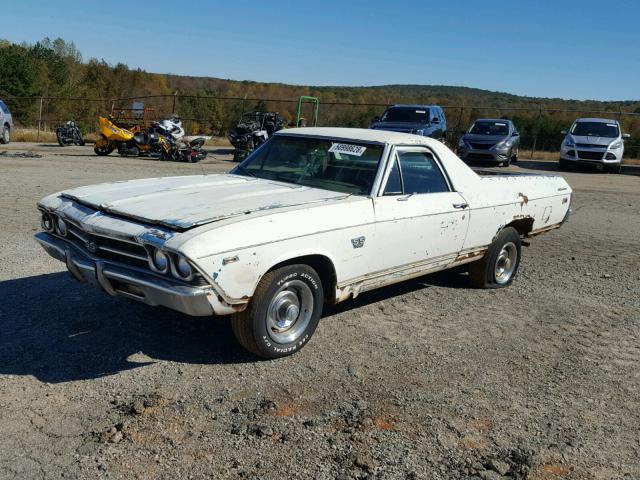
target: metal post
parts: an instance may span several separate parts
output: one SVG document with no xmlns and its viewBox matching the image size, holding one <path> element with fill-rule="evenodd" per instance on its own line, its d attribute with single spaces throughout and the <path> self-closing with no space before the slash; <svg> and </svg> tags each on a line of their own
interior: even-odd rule
<svg viewBox="0 0 640 480">
<path fill-rule="evenodd" d="M 179 90 L 176 90 L 173 95 L 173 99 L 172 112 L 174 115 L 176 112 L 176 102 L 178 91 Z"/>
<path fill-rule="evenodd" d="M 540 105 L 539 108 L 539 114 L 536 121 L 535 132 L 534 140 L 533 143 L 531 151 L 530 160 L 533 160 L 533 157 L 536 149 L 537 141 L 538 136 L 540 128 L 540 122 L 542 114 L 542 105 Z"/>
<path fill-rule="evenodd" d="M 37 138 L 38 142 L 40 138 L 40 132 L 42 127 L 42 123 L 43 103 L 43 97 L 40 97 L 39 114 L 38 123 Z"/>
<path fill-rule="evenodd" d="M 458 118 L 455 129 L 456 136 L 456 143 L 459 139 L 460 135 L 460 128 L 464 107 L 464 102 L 462 102 L 459 113 Z"/>
</svg>

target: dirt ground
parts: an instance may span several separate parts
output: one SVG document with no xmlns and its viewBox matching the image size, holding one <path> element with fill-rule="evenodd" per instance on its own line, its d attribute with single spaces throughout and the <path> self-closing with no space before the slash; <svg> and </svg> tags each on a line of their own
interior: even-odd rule
<svg viewBox="0 0 640 480">
<path fill-rule="evenodd" d="M 159 162 L 147 159 L 94 156 L 89 148 L 14 143 L 0 148 L 0 245 L 0 478 L 130 478 L 153 479 L 205 478 L 318 479 L 640 479 L 640 166 L 625 167 L 621 176 L 585 170 L 563 173 L 575 190 L 572 220 L 562 228 L 532 240 L 525 252 L 519 276 L 511 288 L 494 291 L 469 289 L 464 272 L 440 273 L 363 295 L 355 301 L 326 309 L 314 338 L 299 354 L 276 361 L 260 361 L 239 349 L 226 318 L 196 318 L 111 297 L 74 281 L 61 264 L 47 256 L 31 237 L 40 227 L 35 202 L 45 195 L 72 186 L 142 177 L 220 172 L 233 167 L 228 150 L 215 149 L 205 163 L 193 165 Z M 555 172 L 555 163 L 522 161 L 509 170 L 528 172 Z"/>
</svg>

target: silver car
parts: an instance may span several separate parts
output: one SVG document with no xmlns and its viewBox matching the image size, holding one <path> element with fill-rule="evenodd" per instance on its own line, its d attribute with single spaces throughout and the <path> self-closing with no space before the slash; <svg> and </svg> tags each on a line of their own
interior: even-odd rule
<svg viewBox="0 0 640 480">
<path fill-rule="evenodd" d="M 10 136 L 13 129 L 13 123 L 12 116 L 8 108 L 4 102 L 0 99 L 0 144 L 6 144 L 10 142 Z"/>
<path fill-rule="evenodd" d="M 619 173 L 622 165 L 624 149 L 624 139 L 629 138 L 630 134 L 621 134 L 619 122 L 615 120 L 598 118 L 580 118 L 575 120 L 568 132 L 564 130 L 560 133 L 566 135 L 561 145 L 558 169 L 564 169 L 573 164 L 580 163 L 593 164 L 604 170 Z"/>
<path fill-rule="evenodd" d="M 472 160 L 488 161 L 500 163 L 503 166 L 508 166 L 512 161 L 516 163 L 518 156 L 518 150 L 520 139 L 519 133 L 511 120 L 499 119 L 477 119 L 466 133 L 460 138 L 457 148 L 457 154 L 463 161 Z"/>
</svg>

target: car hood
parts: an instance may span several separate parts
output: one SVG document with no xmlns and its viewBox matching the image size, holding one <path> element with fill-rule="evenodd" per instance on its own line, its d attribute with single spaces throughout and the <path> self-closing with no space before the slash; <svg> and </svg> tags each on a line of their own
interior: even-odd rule
<svg viewBox="0 0 640 480">
<path fill-rule="evenodd" d="M 424 124 L 416 123 L 392 122 L 377 122 L 372 124 L 370 128 L 372 129 L 387 130 L 405 132 L 410 132 L 414 130 L 428 128 L 429 126 Z"/>
<path fill-rule="evenodd" d="M 61 192 L 59 195 L 104 212 L 170 228 L 181 231 L 194 227 L 236 216 L 249 214 L 260 211 L 297 206 L 343 198 L 348 194 L 229 174 L 215 175 L 172 177 L 126 181 L 77 188 Z"/>
<path fill-rule="evenodd" d="M 464 140 L 469 141 L 481 143 L 497 143 L 504 140 L 509 137 L 506 135 L 488 135 L 474 134 L 466 133 L 463 137 Z"/>
<path fill-rule="evenodd" d="M 572 140 L 573 138 L 574 143 L 578 143 L 585 144 L 603 146 L 607 146 L 611 143 L 616 140 L 616 138 L 608 137 L 584 136 L 569 135 Z"/>
</svg>

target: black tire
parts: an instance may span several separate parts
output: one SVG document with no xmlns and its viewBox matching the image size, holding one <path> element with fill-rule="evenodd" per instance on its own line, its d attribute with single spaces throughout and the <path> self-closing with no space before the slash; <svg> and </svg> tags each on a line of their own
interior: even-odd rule
<svg viewBox="0 0 640 480">
<path fill-rule="evenodd" d="M 10 127 L 6 124 L 2 127 L 2 131 L 0 137 L 0 144 L 6 144 L 10 143 Z"/>
<path fill-rule="evenodd" d="M 503 161 L 500 165 L 503 167 L 509 167 L 511 162 L 511 153 L 510 151 L 507 160 Z"/>
<path fill-rule="evenodd" d="M 113 151 L 113 147 L 112 147 L 108 145 L 102 147 L 94 146 L 94 152 L 99 156 L 104 156 L 108 155 Z"/>
<path fill-rule="evenodd" d="M 57 141 L 59 145 L 59 146 L 64 147 L 65 145 L 65 143 L 62 137 L 62 135 L 60 131 L 57 131 L 56 133 Z"/>
<path fill-rule="evenodd" d="M 492 289 L 505 287 L 510 285 L 516 277 L 518 270 L 521 257 L 521 243 L 519 233 L 512 227 L 506 227 L 498 233 L 494 240 L 489 247 L 485 255 L 481 260 L 471 263 L 469 267 L 469 277 L 471 285 L 477 288 Z M 501 267 L 505 269 L 502 276 L 498 274 Z M 506 250 L 507 252 L 506 258 L 502 253 Z M 507 264 L 506 259 L 509 259 Z"/>
<path fill-rule="evenodd" d="M 282 267 L 269 272 L 262 277 L 246 310 L 233 315 L 231 321 L 233 332 L 239 343 L 247 350 L 262 358 L 274 359 L 290 355 L 301 349 L 309 340 L 315 331 L 321 316 L 324 296 L 322 282 L 316 271 L 307 265 L 297 264 Z M 294 315 L 298 312 L 288 327 L 282 324 L 285 329 L 280 332 L 276 331 L 277 325 L 273 323 L 274 318 L 280 319 L 285 314 Z M 288 298 L 297 298 L 299 307 L 296 311 L 295 305 L 286 302 Z M 310 307 L 308 299 L 313 299 Z M 290 321 L 285 318 L 282 322 Z"/>
<path fill-rule="evenodd" d="M 518 161 L 518 149 L 516 146 L 515 153 L 512 152 L 511 158 L 511 162 L 513 163 L 517 163 Z"/>
<path fill-rule="evenodd" d="M 568 170 L 568 166 L 569 166 L 567 161 L 561 158 L 558 163 L 558 169 L 562 171 L 567 170 Z"/>
<path fill-rule="evenodd" d="M 622 165 L 620 164 L 616 165 L 613 165 L 609 167 L 608 168 L 608 172 L 611 173 L 619 174 L 621 173 Z"/>
</svg>

